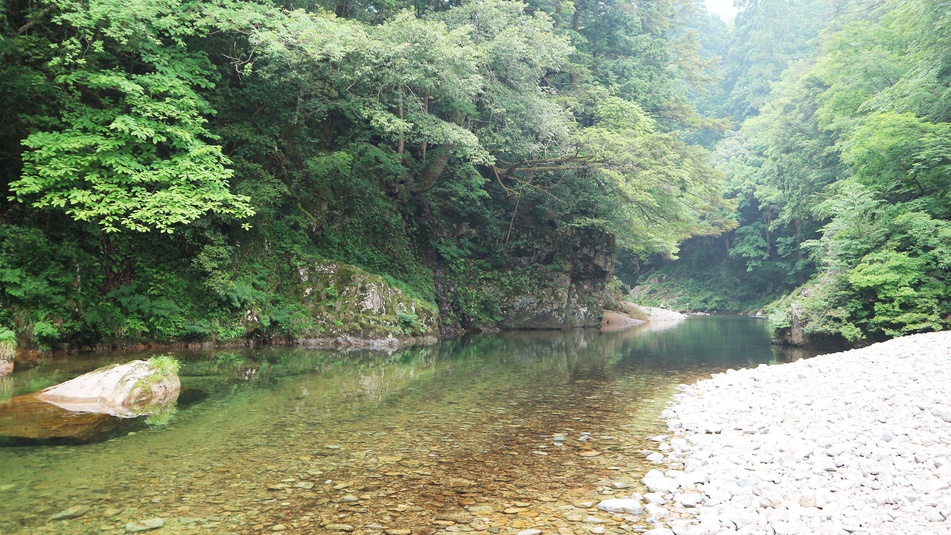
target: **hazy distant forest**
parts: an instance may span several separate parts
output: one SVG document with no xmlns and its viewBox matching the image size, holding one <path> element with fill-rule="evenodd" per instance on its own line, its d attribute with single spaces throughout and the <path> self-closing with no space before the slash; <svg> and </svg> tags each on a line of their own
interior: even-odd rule
<svg viewBox="0 0 951 535">
<path fill-rule="evenodd" d="M 809 333 L 856 342 L 948 327 L 951 308 L 951 0 L 747 0 L 734 23 L 709 16 L 695 0 L 380 1 L 6 0 L 0 13 L 0 338 L 30 348 L 113 340 L 217 340 L 256 336 L 294 337 L 313 321 L 290 289 L 299 267 L 325 257 L 359 266 L 441 311 L 443 322 L 469 327 L 491 325 L 498 317 L 488 288 L 531 293 L 541 271 L 567 261 L 552 251 L 569 237 L 609 244 L 618 256 L 616 290 L 635 286 L 636 300 L 683 309 L 718 311 L 767 310 L 777 329 L 797 322 Z"/>
</svg>

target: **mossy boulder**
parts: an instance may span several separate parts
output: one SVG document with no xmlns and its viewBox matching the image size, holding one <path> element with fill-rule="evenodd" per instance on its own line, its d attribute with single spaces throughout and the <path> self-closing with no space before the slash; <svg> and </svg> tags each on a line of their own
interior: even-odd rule
<svg viewBox="0 0 951 535">
<path fill-rule="evenodd" d="M 438 336 L 438 315 L 436 306 L 413 297 L 390 284 L 380 276 L 369 273 L 357 267 L 333 260 L 319 260 L 298 268 L 299 282 L 295 288 L 296 296 L 309 312 L 316 327 L 303 332 L 299 337 L 305 340 L 350 337 L 369 340 Z"/>
<path fill-rule="evenodd" d="M 43 443 L 57 443 L 80 444 L 104 440 L 126 426 L 128 419 L 173 411 L 181 389 L 176 362 L 167 357 L 156 357 L 148 361 L 136 360 L 128 363 L 106 366 L 33 394 L 20 395 L 0 403 L 0 445 Z"/>
<path fill-rule="evenodd" d="M 100 368 L 63 383 L 47 388 L 36 394 L 36 398 L 73 412 L 100 413 L 126 418 L 149 414 L 174 405 L 181 390 L 181 385 L 177 372 L 177 365 L 169 366 L 162 365 L 168 357 L 158 357 L 147 361 L 137 360 L 123 364 L 116 364 Z"/>
</svg>

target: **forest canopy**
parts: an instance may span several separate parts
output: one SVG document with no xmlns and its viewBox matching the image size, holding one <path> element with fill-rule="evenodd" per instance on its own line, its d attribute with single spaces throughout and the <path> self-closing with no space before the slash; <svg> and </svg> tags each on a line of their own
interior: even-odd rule
<svg viewBox="0 0 951 535">
<path fill-rule="evenodd" d="M 8 0 L 0 13 L 3 112 L 0 116 L 0 327 L 28 345 L 146 339 L 193 340 L 294 336 L 317 328 L 293 287 L 302 267 L 320 258 L 355 264 L 439 309 L 444 328 L 478 328 L 499 323 L 502 297 L 549 291 L 555 280 L 609 277 L 614 266 L 599 251 L 618 252 L 620 277 L 639 287 L 639 298 L 676 308 L 721 311 L 766 310 L 781 336 L 853 343 L 948 327 L 951 316 L 951 126 L 951 0 L 744 0 L 735 22 L 711 17 L 696 0 L 374 2 L 356 1 Z"/>
<path fill-rule="evenodd" d="M 719 174 L 709 165 L 705 148 L 689 145 L 684 134 L 706 123 L 687 101 L 699 63 L 696 36 L 676 32 L 680 21 L 698 8 L 689 0 L 537 2 L 498 0 L 445 3 L 149 0 L 8 1 L 0 13 L 3 113 L 0 119 L 3 190 L 0 226 L 1 325 L 10 326 L 30 344 L 70 338 L 92 341 L 110 337 L 211 338 L 240 336 L 248 309 L 262 312 L 269 330 L 291 336 L 303 313 L 282 287 L 293 267 L 313 258 L 334 258 L 386 276 L 427 301 L 436 299 L 434 271 L 465 284 L 506 276 L 513 259 L 573 231 L 596 233 L 637 256 L 675 254 L 682 239 L 730 228 L 729 204 L 720 197 Z M 459 302 L 458 314 L 488 318 L 480 303 Z"/>
<path fill-rule="evenodd" d="M 787 339 L 839 340 L 852 344 L 907 334 L 948 328 L 951 317 L 951 277 L 948 243 L 951 214 L 951 31 L 951 2 L 944 0 L 836 0 L 746 1 L 731 37 L 718 45 L 724 53 L 720 106 L 706 105 L 709 112 L 733 119 L 737 127 L 715 143 L 712 162 L 726 177 L 724 194 L 738 202 L 738 227 L 719 242 L 695 240 L 685 245 L 684 262 L 662 268 L 682 274 L 683 296 L 702 308 L 761 309 L 771 299 L 782 298 L 768 307 L 771 323 Z M 721 266 L 714 277 L 704 276 L 689 266 L 712 260 Z"/>
</svg>

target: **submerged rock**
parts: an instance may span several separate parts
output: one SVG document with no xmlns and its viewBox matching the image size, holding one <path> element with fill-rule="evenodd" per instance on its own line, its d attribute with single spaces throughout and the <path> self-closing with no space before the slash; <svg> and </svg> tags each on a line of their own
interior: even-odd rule
<svg viewBox="0 0 951 535">
<path fill-rule="evenodd" d="M 38 399 L 31 394 L 16 397 L 0 404 L 0 445 L 42 442 L 77 444 L 101 441 L 109 437 L 125 424 L 124 420 L 106 414 L 73 412 Z"/>
<path fill-rule="evenodd" d="M 72 519 L 80 517 L 87 513 L 91 508 L 87 506 L 73 506 L 58 512 L 51 516 L 51 520 L 61 520 Z"/>
<path fill-rule="evenodd" d="M 160 528 L 164 526 L 164 519 L 157 517 L 140 521 L 128 522 L 124 528 L 127 533 L 134 533 L 152 530 Z"/>
</svg>

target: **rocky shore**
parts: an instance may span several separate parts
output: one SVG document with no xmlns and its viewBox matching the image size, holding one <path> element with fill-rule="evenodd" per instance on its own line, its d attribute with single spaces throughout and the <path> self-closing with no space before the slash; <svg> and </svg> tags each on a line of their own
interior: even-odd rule
<svg viewBox="0 0 951 535">
<path fill-rule="evenodd" d="M 680 389 L 671 406 L 664 412 L 671 434 L 657 439 L 660 446 L 648 458 L 663 468 L 649 472 L 643 480 L 651 492 L 643 496 L 653 534 L 834 534 L 838 535 L 951 534 L 951 332 L 910 336 L 858 349 L 775 366 L 727 372 Z"/>
</svg>

